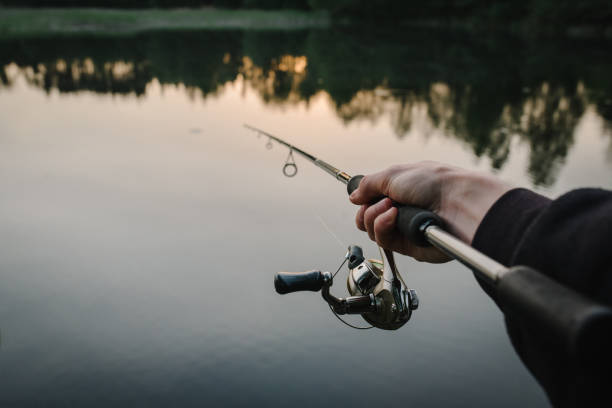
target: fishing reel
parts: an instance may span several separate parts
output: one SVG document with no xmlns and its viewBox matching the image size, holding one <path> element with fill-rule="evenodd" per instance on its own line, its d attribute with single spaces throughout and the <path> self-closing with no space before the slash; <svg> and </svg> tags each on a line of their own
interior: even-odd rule
<svg viewBox="0 0 612 408">
<path fill-rule="evenodd" d="M 383 250 L 387 262 L 371 259 L 365 260 L 362 249 L 358 246 L 351 245 L 341 265 L 334 274 L 316 270 L 298 273 L 280 272 L 274 278 L 275 289 L 280 295 L 300 291 L 321 291 L 323 299 L 328 303 L 331 310 L 341 321 L 353 328 L 364 329 L 375 327 L 386 330 L 395 330 L 401 327 L 410 319 L 412 312 L 418 308 L 419 301 L 415 290 L 407 288 L 397 269 L 392 251 Z M 350 296 L 345 298 L 336 297 L 330 293 L 330 289 L 333 284 L 333 279 L 347 261 L 349 270 L 347 281 L 347 286 Z M 343 320 L 340 316 L 347 314 L 359 314 L 372 326 L 368 327 L 357 327 Z"/>
</svg>

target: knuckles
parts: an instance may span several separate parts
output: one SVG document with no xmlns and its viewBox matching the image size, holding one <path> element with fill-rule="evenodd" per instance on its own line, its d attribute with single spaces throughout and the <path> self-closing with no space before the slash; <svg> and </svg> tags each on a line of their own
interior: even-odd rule
<svg viewBox="0 0 612 408">
<path fill-rule="evenodd" d="M 363 217 L 364 225 L 371 239 L 372 237 L 373 240 L 373 227 L 376 216 L 375 206 L 368 206 L 364 212 Z"/>
<path fill-rule="evenodd" d="M 356 224 L 357 228 L 363 231 L 365 231 L 364 215 L 365 207 L 366 206 L 362 205 L 357 212 L 355 219 Z"/>
</svg>

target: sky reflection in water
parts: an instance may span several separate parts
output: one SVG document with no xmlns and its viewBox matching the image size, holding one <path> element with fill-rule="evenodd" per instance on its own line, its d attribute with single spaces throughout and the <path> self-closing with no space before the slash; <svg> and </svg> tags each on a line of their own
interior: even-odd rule
<svg viewBox="0 0 612 408">
<path fill-rule="evenodd" d="M 338 324 L 317 294 L 275 295 L 271 277 L 277 270 L 333 269 L 346 251 L 317 220 L 321 218 L 344 243 L 362 244 L 369 257 L 378 252 L 353 225 L 355 209 L 347 200 L 342 185 L 297 157 L 298 175 L 290 180 L 280 173 L 288 151 L 242 129 L 242 122 L 252 123 L 299 145 L 351 174 L 374 171 L 392 163 L 428 159 L 495 172 L 514 184 L 537 188 L 551 196 L 582 185 L 611 187 L 610 109 L 601 54 L 582 46 L 583 64 L 572 63 L 564 47 L 524 50 L 515 44 L 506 50 L 464 37 L 447 43 L 433 37 L 425 48 L 418 37 L 370 44 L 345 33 L 311 32 L 289 33 L 155 33 L 127 38 L 6 41 L 3 47 L 4 85 L 0 91 L 1 153 L 0 166 L 2 244 L 0 248 L 0 377 L 0 405 L 184 406 L 221 405 L 389 405 L 399 401 L 421 407 L 545 405 L 544 396 L 512 351 L 499 313 L 478 287 L 467 270 L 453 263 L 440 266 L 424 265 L 403 257 L 398 262 L 411 287 L 418 289 L 423 304 L 409 324 L 397 332 L 353 331 Z M 333 289 L 344 294 L 342 277 Z M 507 50 L 521 49 L 523 60 Z"/>
</svg>

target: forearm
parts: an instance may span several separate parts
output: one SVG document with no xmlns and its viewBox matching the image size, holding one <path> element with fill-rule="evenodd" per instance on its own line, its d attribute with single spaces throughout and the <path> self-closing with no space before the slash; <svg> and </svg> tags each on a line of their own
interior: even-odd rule
<svg viewBox="0 0 612 408">
<path fill-rule="evenodd" d="M 510 190 L 511 186 L 490 175 L 456 168 L 448 172 L 443 176 L 441 199 L 446 201 L 441 203 L 439 214 L 447 223 L 448 230 L 466 243 L 472 243 L 475 234 L 485 215 L 497 200 Z"/>
<path fill-rule="evenodd" d="M 514 189 L 503 195 L 489 210 L 475 234 L 472 246 L 507 266 L 527 265 L 573 289 L 605 304 L 612 305 L 612 275 L 610 271 L 612 256 L 608 242 L 612 225 L 612 192 L 593 189 L 575 190 L 553 201 L 533 192 L 522 189 Z M 506 317 L 507 328 L 514 347 L 525 364 L 546 390 L 555 406 L 596 406 L 595 402 L 611 401 L 606 387 L 610 380 L 596 370 L 585 369 L 577 370 L 565 350 L 553 349 L 545 334 L 522 321 Z M 483 284 L 484 289 L 498 302 L 493 292 Z M 505 304 L 498 303 L 503 311 Z"/>
<path fill-rule="evenodd" d="M 609 240 L 612 229 L 612 192 L 591 189 L 572 192 L 553 201 L 528 190 L 513 188 L 493 177 L 434 162 L 423 162 L 397 166 L 366 176 L 350 198 L 353 203 L 361 206 L 356 217 L 357 226 L 383 247 L 429 262 L 441 262 L 450 259 L 433 247 L 417 247 L 396 229 L 397 210 L 392 201 L 436 211 L 442 218 L 448 231 L 505 266 L 522 265 L 529 266 L 586 295 L 607 304 L 612 305 L 612 253 L 609 249 Z M 609 398 L 602 387 L 589 374 L 575 372 L 564 350 L 552 349 L 546 333 L 539 333 L 538 328 L 524 326 L 525 322 L 507 318 L 508 330 L 513 343 L 522 359 L 546 389 L 555 404 L 578 405 L 577 401 L 595 400 L 603 395 Z M 483 286 L 496 300 L 494 292 Z M 383 195 L 390 198 L 380 200 Z"/>
<path fill-rule="evenodd" d="M 473 246 L 500 262 L 510 266 L 520 264 L 527 265 L 539 270 L 564 284 L 605 303 L 612 304 L 612 275 L 610 271 L 612 263 L 612 254 L 609 250 L 609 240 L 612 229 L 612 192 L 596 189 L 587 189 L 575 190 L 552 201 L 528 190 L 515 189 L 502 196 L 492 207 L 484 218 L 475 235 Z"/>
<path fill-rule="evenodd" d="M 477 229 L 472 242 L 473 246 L 499 262 L 507 266 L 514 266 L 514 256 L 517 250 L 521 246 L 525 236 L 533 225 L 550 204 L 551 200 L 530 190 L 518 188 L 507 191 L 488 210 Z"/>
</svg>

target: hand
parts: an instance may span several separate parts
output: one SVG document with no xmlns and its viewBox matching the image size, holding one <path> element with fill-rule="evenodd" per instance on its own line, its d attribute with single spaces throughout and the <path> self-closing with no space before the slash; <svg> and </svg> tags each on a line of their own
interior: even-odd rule
<svg viewBox="0 0 612 408">
<path fill-rule="evenodd" d="M 437 213 L 445 222 L 448 231 L 470 245 L 477 228 L 491 206 L 511 187 L 493 176 L 470 171 L 440 163 L 427 161 L 418 163 L 392 166 L 380 172 L 365 176 L 357 189 L 351 194 L 350 199 L 354 204 L 362 204 L 356 215 L 357 228 L 367 232 L 370 238 L 384 248 L 411 256 L 420 261 L 436 263 L 445 262 L 450 259 L 447 255 L 432 247 L 417 247 L 397 231 L 395 225 L 398 209 L 392 206 L 392 201 L 399 203 L 428 209 Z"/>
</svg>

